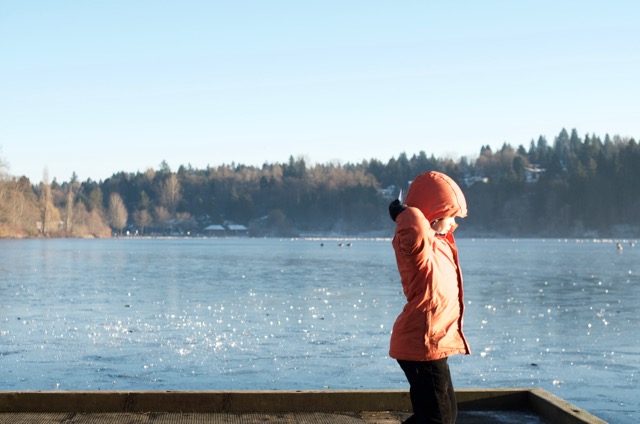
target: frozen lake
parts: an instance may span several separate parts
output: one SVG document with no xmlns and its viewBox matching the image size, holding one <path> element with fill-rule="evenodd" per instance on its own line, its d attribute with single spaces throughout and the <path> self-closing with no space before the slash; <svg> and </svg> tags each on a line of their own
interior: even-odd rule
<svg viewBox="0 0 640 424">
<path fill-rule="evenodd" d="M 390 329 L 404 302 L 390 240 L 164 239 L 64 240 L 0 240 L 0 390 L 187 390 L 407 388 L 407 384 L 397 363 L 387 356 Z M 612 240 L 549 240 L 459 239 L 461 262 L 465 279 L 465 332 L 474 354 L 450 358 L 455 387 L 541 387 L 610 422 L 640 422 L 639 372 L 640 368 L 640 247 L 625 239 L 620 251 Z"/>
</svg>

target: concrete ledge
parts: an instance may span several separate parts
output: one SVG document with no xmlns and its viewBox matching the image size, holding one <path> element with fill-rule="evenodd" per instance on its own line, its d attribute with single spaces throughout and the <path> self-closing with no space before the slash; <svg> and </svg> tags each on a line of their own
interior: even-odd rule
<svg viewBox="0 0 640 424">
<path fill-rule="evenodd" d="M 608 424 L 604 421 L 554 395 L 542 389 L 531 389 L 529 393 L 527 405 L 530 410 L 552 423 L 570 424 L 577 423 L 600 424 Z"/>
<path fill-rule="evenodd" d="M 0 412 L 26 413 L 43 412 L 79 412 L 83 413 L 126 412 L 178 412 L 221 413 L 274 412 L 407 411 L 412 408 L 407 390 L 346 390 L 342 391 L 127 391 L 24 391 L 20 392 L 0 391 Z M 605 422 L 542 389 L 458 389 L 456 393 L 460 410 L 513 410 L 530 411 L 555 424 L 606 424 Z"/>
<path fill-rule="evenodd" d="M 0 392 L 0 412 L 149 412 L 228 412 L 239 413 L 260 411 L 261 412 L 326 412 L 364 410 L 368 411 L 387 410 L 407 410 L 411 408 L 408 393 L 401 391 L 137 391 L 133 392 L 113 391 L 26 391 L 24 392 Z"/>
</svg>

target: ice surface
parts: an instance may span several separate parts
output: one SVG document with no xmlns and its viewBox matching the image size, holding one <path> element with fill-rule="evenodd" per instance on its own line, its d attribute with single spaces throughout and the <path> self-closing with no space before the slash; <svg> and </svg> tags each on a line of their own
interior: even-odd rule
<svg viewBox="0 0 640 424">
<path fill-rule="evenodd" d="M 407 384 L 397 364 L 387 356 L 389 333 L 404 301 L 389 240 L 167 239 L 121 239 L 113 240 L 0 240 L 0 378 L 4 390 L 112 390 L 313 389 L 405 388 Z M 638 305 L 640 301 L 640 247 L 626 246 L 620 251 L 612 240 L 481 240 L 458 240 L 465 283 L 465 330 L 474 354 L 450 359 L 455 387 L 541 387 L 610 422 L 629 422 L 640 419 L 640 407 L 637 395 L 640 346 Z"/>
</svg>

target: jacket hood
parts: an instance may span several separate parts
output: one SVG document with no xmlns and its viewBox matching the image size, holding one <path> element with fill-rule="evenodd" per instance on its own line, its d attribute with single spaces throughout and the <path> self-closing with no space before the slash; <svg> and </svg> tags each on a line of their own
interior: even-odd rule
<svg viewBox="0 0 640 424">
<path fill-rule="evenodd" d="M 404 203 L 408 206 L 418 208 L 429 222 L 445 217 L 458 217 L 463 218 L 467 216 L 467 207 L 466 200 L 459 186 L 449 177 L 442 173 L 434 171 L 430 171 L 419 175 L 411 184 Z"/>
</svg>

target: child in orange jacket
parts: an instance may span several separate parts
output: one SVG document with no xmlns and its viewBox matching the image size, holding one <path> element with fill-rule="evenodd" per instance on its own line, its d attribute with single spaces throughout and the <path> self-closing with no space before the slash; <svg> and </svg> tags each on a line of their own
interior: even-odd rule
<svg viewBox="0 0 640 424">
<path fill-rule="evenodd" d="M 457 225 L 454 218 L 467 216 L 466 200 L 458 185 L 447 175 L 433 171 L 420 174 L 411 184 L 404 205 L 398 199 L 389 206 L 390 215 L 396 223 L 396 229 L 392 243 L 405 297 L 407 302 L 394 324 L 389 351 L 390 356 L 398 361 L 410 384 L 410 395 L 414 414 L 404 423 L 454 423 L 457 415 L 457 404 L 447 361 L 448 357 L 455 354 L 470 354 L 470 349 L 462 331 L 462 320 L 464 308 L 462 278 L 458 257 L 458 252 L 453 233 Z"/>
</svg>

